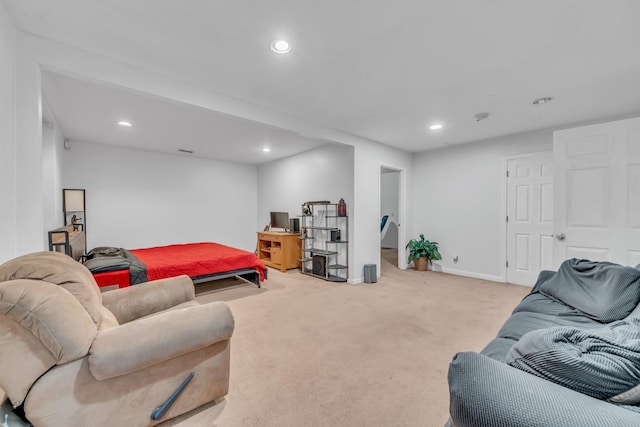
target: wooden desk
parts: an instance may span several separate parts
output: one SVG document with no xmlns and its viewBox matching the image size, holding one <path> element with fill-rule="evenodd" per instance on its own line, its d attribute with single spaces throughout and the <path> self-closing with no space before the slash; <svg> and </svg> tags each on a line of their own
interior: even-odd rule
<svg viewBox="0 0 640 427">
<path fill-rule="evenodd" d="M 288 269 L 300 267 L 301 247 L 300 233 L 266 232 L 258 232 L 257 235 L 258 242 L 257 247 L 258 256 L 267 266 L 279 269 L 284 272 Z"/>
</svg>

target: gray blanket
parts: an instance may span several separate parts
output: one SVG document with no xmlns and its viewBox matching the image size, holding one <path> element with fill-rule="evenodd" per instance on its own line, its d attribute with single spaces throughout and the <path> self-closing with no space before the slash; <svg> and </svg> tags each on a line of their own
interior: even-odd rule
<svg viewBox="0 0 640 427">
<path fill-rule="evenodd" d="M 632 389 L 640 384 L 640 318 L 631 318 L 618 321 L 594 330 L 585 330 L 573 327 L 554 327 L 530 332 L 526 334 L 510 349 L 506 361 L 509 365 L 590 396 L 600 399 L 611 399 L 622 403 L 635 404 L 640 402 L 639 390 L 633 395 L 620 399 L 615 397 Z"/>
<path fill-rule="evenodd" d="M 580 259 L 571 259 L 562 263 L 558 271 L 538 287 L 537 291 L 555 300 L 580 311 L 586 316 L 602 323 L 607 323 L 625 318 L 637 305 L 640 300 L 640 270 L 607 262 L 596 262 Z"/>
<path fill-rule="evenodd" d="M 551 276 L 534 289 L 533 293 L 538 293 L 575 310 L 604 325 L 600 327 L 557 326 L 534 330 L 525 334 L 515 343 L 506 356 L 506 363 L 522 370 L 590 396 L 600 399 L 610 399 L 617 402 L 631 404 L 640 404 L 640 318 L 632 316 L 627 317 L 638 304 L 640 297 L 640 271 L 634 268 L 606 262 L 595 262 L 577 259 L 571 259 L 564 262 L 556 273 Z"/>
<path fill-rule="evenodd" d="M 146 265 L 129 250 L 122 248 L 104 246 L 92 249 L 88 254 L 89 261 L 85 264 L 93 273 L 125 269 L 129 269 L 130 283 L 132 285 L 147 282 L 147 270 Z"/>
</svg>

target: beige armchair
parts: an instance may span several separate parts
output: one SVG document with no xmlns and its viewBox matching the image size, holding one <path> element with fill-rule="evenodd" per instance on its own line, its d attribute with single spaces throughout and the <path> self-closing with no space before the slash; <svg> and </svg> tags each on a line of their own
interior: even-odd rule
<svg viewBox="0 0 640 427">
<path fill-rule="evenodd" d="M 182 414 L 227 394 L 229 381 L 230 340 L 234 327 L 234 319 L 226 304 L 219 302 L 200 304 L 195 301 L 193 284 L 187 276 L 165 279 L 101 293 L 91 273 L 81 264 L 64 254 L 53 252 L 41 252 L 18 257 L 0 266 L 0 384 L 14 408 L 21 407 L 26 418 L 35 426 L 72 426 L 105 425 L 150 426 Z M 168 400 L 184 382 L 184 387 L 171 404 Z"/>
</svg>

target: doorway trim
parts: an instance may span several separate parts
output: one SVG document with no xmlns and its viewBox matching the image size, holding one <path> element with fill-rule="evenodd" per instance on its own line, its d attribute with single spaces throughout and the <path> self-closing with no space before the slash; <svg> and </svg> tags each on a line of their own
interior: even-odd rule
<svg viewBox="0 0 640 427">
<path fill-rule="evenodd" d="M 378 169 L 379 178 L 378 181 L 378 221 L 380 221 L 381 215 L 382 187 L 381 183 L 383 170 L 390 170 L 399 173 L 398 186 L 398 240 L 397 244 L 398 248 L 398 261 L 397 259 L 398 268 L 404 270 L 408 268 L 406 253 L 406 249 L 404 243 L 406 239 L 406 169 L 398 166 L 380 162 Z M 378 265 L 381 266 L 381 241 L 378 235 Z M 378 234 L 381 232 L 378 227 Z"/>
</svg>

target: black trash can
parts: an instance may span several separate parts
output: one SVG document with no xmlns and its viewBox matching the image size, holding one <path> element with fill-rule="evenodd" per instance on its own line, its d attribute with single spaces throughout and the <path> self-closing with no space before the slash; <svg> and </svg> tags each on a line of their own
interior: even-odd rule
<svg viewBox="0 0 640 427">
<path fill-rule="evenodd" d="M 374 264 L 365 264 L 364 267 L 364 282 L 367 283 L 376 283 L 377 281 L 377 272 L 376 265 Z"/>
</svg>

